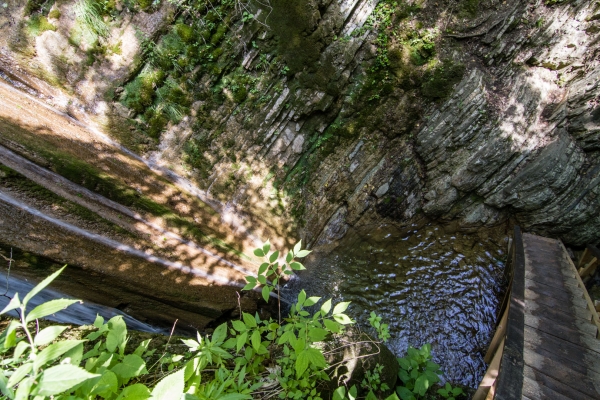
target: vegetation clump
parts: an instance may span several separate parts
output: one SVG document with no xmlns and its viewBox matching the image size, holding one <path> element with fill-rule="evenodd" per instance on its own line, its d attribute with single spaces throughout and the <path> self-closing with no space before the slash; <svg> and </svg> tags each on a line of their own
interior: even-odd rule
<svg viewBox="0 0 600 400">
<path fill-rule="evenodd" d="M 18 319 L 12 320 L 0 335 L 0 360 L 4 368 L 0 372 L 0 393 L 8 399 L 25 399 L 30 397 L 51 397 L 55 399 L 166 399 L 231 400 L 277 398 L 320 400 L 321 392 L 335 365 L 328 365 L 323 344 L 332 336 L 342 334 L 346 327 L 355 322 L 345 313 L 350 302 L 341 302 L 334 306 L 330 300 L 320 303 L 320 297 L 309 297 L 301 291 L 287 318 L 262 320 L 258 315 L 242 313 L 240 319 L 219 325 L 210 336 L 181 339 L 187 350 L 181 354 L 168 354 L 166 348 L 157 359 L 157 349 L 150 346 L 151 339 L 142 341 L 133 351 L 127 345 L 129 339 L 126 324 L 120 315 L 106 321 L 98 315 L 90 332 L 83 339 L 70 339 L 62 336 L 67 327 L 52 325 L 40 330 L 36 328 L 36 321 L 59 311 L 78 301 L 70 299 L 55 299 L 28 310 L 28 303 L 63 271 L 63 267 L 37 285 L 21 300 L 17 293 L 0 313 L 16 312 Z M 399 375 L 406 385 L 388 396 L 390 387 L 381 379 L 384 367 L 379 364 L 367 372 L 360 385 L 338 387 L 332 394 L 333 400 L 354 400 L 360 397 L 368 399 L 407 400 L 419 398 L 427 393 L 430 386 L 439 380 L 439 367 L 430 361 L 429 347 L 425 346 L 419 350 L 410 349 L 407 357 L 398 360 L 402 368 Z M 271 252 L 268 242 L 254 253 L 267 259 L 261 266 L 258 278 L 249 276 L 246 291 L 263 284 L 262 295 L 268 300 L 272 291 L 277 289 L 282 276 L 304 268 L 297 260 L 311 253 L 297 245 L 287 254 L 279 269 L 279 251 Z M 388 328 L 374 312 L 369 321 L 379 337 L 379 345 L 389 338 Z M 446 399 L 447 392 L 458 396 L 458 391 L 448 385 L 437 392 Z M 275 282 L 267 281 L 274 276 Z"/>
</svg>

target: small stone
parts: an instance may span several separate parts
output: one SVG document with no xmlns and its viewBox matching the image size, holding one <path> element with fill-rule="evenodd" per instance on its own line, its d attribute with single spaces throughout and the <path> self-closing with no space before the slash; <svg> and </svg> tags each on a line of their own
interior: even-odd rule
<svg viewBox="0 0 600 400">
<path fill-rule="evenodd" d="M 375 194 L 378 198 L 380 198 L 386 194 L 389 189 L 389 183 L 385 183 L 379 187 Z"/>
</svg>

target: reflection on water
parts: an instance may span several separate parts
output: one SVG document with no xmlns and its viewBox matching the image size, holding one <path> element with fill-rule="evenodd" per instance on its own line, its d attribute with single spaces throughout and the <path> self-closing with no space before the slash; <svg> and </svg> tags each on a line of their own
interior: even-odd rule
<svg viewBox="0 0 600 400">
<path fill-rule="evenodd" d="M 398 356 L 403 356 L 409 344 L 416 347 L 431 342 L 434 360 L 441 365 L 447 379 L 453 382 L 476 387 L 485 373 L 484 355 L 493 333 L 500 296 L 505 285 L 503 276 L 506 242 L 504 233 L 482 232 L 475 234 L 445 234 L 441 228 L 430 226 L 408 231 L 387 226 L 363 232 L 352 230 L 335 246 L 317 248 L 305 264 L 308 269 L 296 280 L 288 285 L 290 293 L 303 288 L 311 295 L 319 295 L 352 302 L 349 313 L 363 326 L 368 326 L 367 317 L 372 309 L 390 324 L 391 338 L 387 345 Z"/>
</svg>

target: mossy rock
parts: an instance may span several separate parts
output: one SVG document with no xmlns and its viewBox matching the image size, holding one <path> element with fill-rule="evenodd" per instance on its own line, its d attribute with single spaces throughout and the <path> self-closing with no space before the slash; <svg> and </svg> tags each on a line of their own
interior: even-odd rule
<svg viewBox="0 0 600 400">
<path fill-rule="evenodd" d="M 194 32 L 192 27 L 186 24 L 182 23 L 179 23 L 175 25 L 174 29 L 177 34 L 183 41 L 187 43 L 191 43 L 193 41 L 194 37 Z"/>
<path fill-rule="evenodd" d="M 452 92 L 453 86 L 461 80 L 465 71 L 465 66 L 460 63 L 456 63 L 450 60 L 444 60 L 426 74 L 422 87 L 422 94 L 426 97 L 434 99 L 438 99 L 447 97 Z"/>
</svg>

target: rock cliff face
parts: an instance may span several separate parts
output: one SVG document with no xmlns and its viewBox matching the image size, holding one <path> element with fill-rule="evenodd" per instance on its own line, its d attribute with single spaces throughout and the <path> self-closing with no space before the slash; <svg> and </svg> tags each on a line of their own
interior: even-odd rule
<svg viewBox="0 0 600 400">
<path fill-rule="evenodd" d="M 210 197 L 224 204 L 224 208 L 249 213 L 267 221 L 279 235 L 290 235 L 292 224 L 312 246 L 340 238 L 349 226 L 385 223 L 408 223 L 423 216 L 468 229 L 499 224 L 511 219 L 527 230 L 561 238 L 574 245 L 600 241 L 599 77 L 600 7 L 590 1 L 437 1 L 375 2 L 368 0 L 329 0 L 250 2 L 179 2 L 140 6 L 143 2 L 107 2 L 103 18 L 108 31 L 77 35 L 77 2 L 60 1 L 21 20 L 7 15 L 26 15 L 29 1 L 9 1 L 0 21 L 6 35 L 1 41 L 4 70 L 12 80 L 26 83 L 76 117 L 84 110 L 122 143 L 195 182 Z M 32 20 L 39 18 L 55 27 L 31 33 Z M 23 72 L 62 87 L 65 101 L 50 88 Z"/>
</svg>

